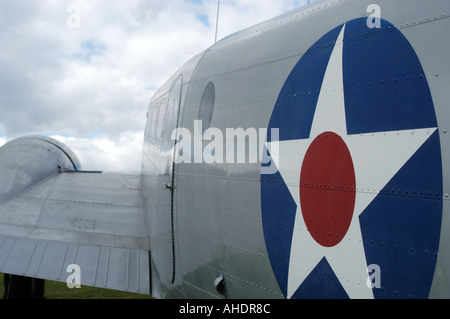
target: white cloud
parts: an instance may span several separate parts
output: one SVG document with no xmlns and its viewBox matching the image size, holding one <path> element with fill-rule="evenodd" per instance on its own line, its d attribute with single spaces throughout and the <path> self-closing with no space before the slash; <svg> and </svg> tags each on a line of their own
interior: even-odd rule
<svg viewBox="0 0 450 319">
<path fill-rule="evenodd" d="M 2 115 L 0 123 L 4 141 L 23 135 L 36 134 L 56 135 L 78 155 L 85 169 L 96 170 L 139 170 L 140 166 L 145 116 L 149 100 L 157 88 L 161 85 L 194 53 L 201 52 L 213 43 L 214 38 L 217 4 L 216 0 L 133 0 L 121 1 L 99 0 L 42 0 L 38 1 L 20 0 L 0 0 L 0 111 Z M 305 1 L 293 0 L 222 0 L 219 30 L 219 39 L 231 33 L 258 23 L 294 8 Z M 66 21 L 72 13 L 66 10 L 73 3 L 80 8 L 80 28 L 69 28 Z"/>
<path fill-rule="evenodd" d="M 88 138 L 70 137 L 55 135 L 49 136 L 63 143 L 73 150 L 76 150 L 76 154 L 82 166 L 81 170 L 116 171 L 140 171 L 143 137 L 142 132 L 124 132 L 116 139 L 111 139 L 103 135 Z M 84 163 L 88 163 L 87 167 Z"/>
</svg>

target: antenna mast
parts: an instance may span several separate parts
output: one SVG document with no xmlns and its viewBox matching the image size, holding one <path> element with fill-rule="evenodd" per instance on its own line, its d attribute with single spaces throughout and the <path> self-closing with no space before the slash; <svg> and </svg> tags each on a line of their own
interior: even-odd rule
<svg viewBox="0 0 450 319">
<path fill-rule="evenodd" d="M 217 10 L 216 28 L 215 33 L 215 44 L 217 41 L 218 27 L 219 21 L 219 17 L 220 5 L 220 1 L 218 1 Z"/>
</svg>

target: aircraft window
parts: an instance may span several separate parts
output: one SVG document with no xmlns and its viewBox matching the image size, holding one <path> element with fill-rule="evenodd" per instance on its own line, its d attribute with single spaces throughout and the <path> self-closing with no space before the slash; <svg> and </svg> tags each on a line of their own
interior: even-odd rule
<svg viewBox="0 0 450 319">
<path fill-rule="evenodd" d="M 214 85 L 211 81 L 206 87 L 203 93 L 203 95 L 200 104 L 199 114 L 198 118 L 202 121 L 202 128 L 203 132 L 202 133 L 207 129 L 208 129 L 211 123 L 212 116 L 214 108 L 215 98 L 215 89 Z"/>
<path fill-rule="evenodd" d="M 167 116 L 163 136 L 163 141 L 167 142 L 171 140 L 171 136 L 172 132 L 177 126 L 178 114 L 181 100 L 182 82 L 182 76 L 179 76 L 173 86 L 170 93 L 168 102 L 167 111 Z"/>
<path fill-rule="evenodd" d="M 147 137 L 151 137 L 151 127 L 152 113 L 153 109 L 154 108 L 150 107 L 147 113 L 147 119 L 145 131 L 145 136 Z"/>
<path fill-rule="evenodd" d="M 167 100 L 163 100 L 163 101 L 159 106 L 159 112 L 158 121 L 157 125 L 156 138 L 158 141 L 161 140 L 163 128 L 164 120 L 167 109 L 165 106 L 166 106 Z"/>
<path fill-rule="evenodd" d="M 156 137 L 156 131 L 157 121 L 159 110 L 159 106 L 158 104 L 153 107 L 151 115 L 151 125 L 150 132 L 151 132 L 150 136 L 155 139 Z"/>
</svg>

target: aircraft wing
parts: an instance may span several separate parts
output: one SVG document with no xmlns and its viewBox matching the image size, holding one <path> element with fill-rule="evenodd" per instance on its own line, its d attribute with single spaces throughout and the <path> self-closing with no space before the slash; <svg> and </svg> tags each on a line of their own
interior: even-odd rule
<svg viewBox="0 0 450 319">
<path fill-rule="evenodd" d="M 149 255 L 150 247 L 146 227 L 146 220 L 139 174 L 122 174 L 66 172 L 56 174 L 44 180 L 22 194 L 0 205 L 0 272 L 55 281 L 66 282 L 71 272 L 66 272 L 69 265 L 76 264 L 80 267 L 81 285 L 85 285 L 146 294 L 150 294 Z"/>
</svg>

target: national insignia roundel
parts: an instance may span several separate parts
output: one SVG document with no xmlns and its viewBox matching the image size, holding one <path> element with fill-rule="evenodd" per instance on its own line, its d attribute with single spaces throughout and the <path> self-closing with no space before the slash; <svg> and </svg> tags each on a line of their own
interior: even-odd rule
<svg viewBox="0 0 450 319">
<path fill-rule="evenodd" d="M 385 20 L 381 20 L 381 28 L 368 29 L 365 17 L 347 22 L 326 33 L 302 56 L 289 75 L 280 92 L 270 120 L 265 150 L 277 169 L 275 174 L 267 174 L 261 169 L 261 201 L 263 226 L 266 245 L 273 270 L 284 298 L 427 298 L 430 291 L 438 254 L 443 202 L 442 168 L 439 132 L 431 93 L 422 65 L 412 46 L 400 30 Z M 272 139 L 271 129 L 278 129 L 279 134 Z"/>
</svg>

